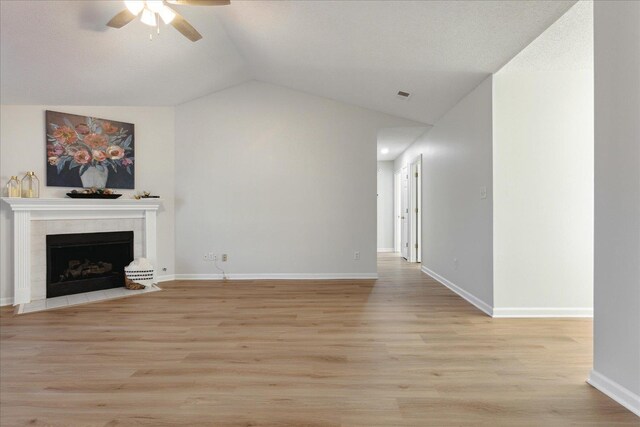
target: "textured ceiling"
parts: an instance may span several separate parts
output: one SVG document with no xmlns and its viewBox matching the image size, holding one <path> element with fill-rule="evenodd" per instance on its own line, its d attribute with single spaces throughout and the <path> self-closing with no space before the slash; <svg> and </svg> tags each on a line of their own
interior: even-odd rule
<svg viewBox="0 0 640 427">
<path fill-rule="evenodd" d="M 348 1 L 252 2 L 232 1 L 232 6 L 221 11 L 222 20 L 230 36 L 249 65 L 255 78 L 425 123 L 433 123 L 489 75 L 499 69 L 571 7 L 572 1 L 474 1 Z M 397 90 L 409 91 L 413 96 L 408 100 L 398 99 Z"/>
<path fill-rule="evenodd" d="M 518 71 L 529 72 L 534 71 L 538 72 L 545 71 L 573 71 L 580 70 L 593 71 L 594 65 L 593 24 L 593 1 L 582 0 L 561 17 L 498 72 L 514 72 Z"/>
<path fill-rule="evenodd" d="M 249 1 L 232 1 L 232 5 L 221 7 L 176 7 L 204 36 L 204 40 L 192 44 L 169 26 L 150 43 L 148 27 L 136 21 L 118 31 L 104 25 L 123 5 L 118 1 L 2 1 L 0 13 L 1 95 L 3 104 L 175 105 L 253 78 L 426 123 L 433 123 L 491 73 L 496 71 L 563 14 L 574 1 Z M 412 92 L 411 99 L 403 100 L 396 96 L 398 89 Z"/>
</svg>

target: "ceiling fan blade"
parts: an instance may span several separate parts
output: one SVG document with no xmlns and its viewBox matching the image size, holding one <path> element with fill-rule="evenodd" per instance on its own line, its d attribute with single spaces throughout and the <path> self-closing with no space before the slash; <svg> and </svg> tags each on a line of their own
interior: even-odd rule
<svg viewBox="0 0 640 427">
<path fill-rule="evenodd" d="M 214 6 L 229 5 L 231 0 L 167 0 L 168 3 L 178 5 L 204 6 Z"/>
<path fill-rule="evenodd" d="M 127 9 L 124 10 L 115 15 L 106 25 L 113 28 L 120 28 L 132 21 L 137 17 Z"/>
<path fill-rule="evenodd" d="M 200 40 L 202 36 L 192 25 L 187 22 L 185 18 L 176 12 L 173 12 L 177 14 L 171 22 L 171 25 L 175 28 L 186 37 L 193 42 Z"/>
</svg>

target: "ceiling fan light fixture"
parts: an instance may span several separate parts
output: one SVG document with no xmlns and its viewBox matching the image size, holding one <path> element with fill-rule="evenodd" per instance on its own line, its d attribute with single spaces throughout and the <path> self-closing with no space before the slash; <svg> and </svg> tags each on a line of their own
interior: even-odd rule
<svg viewBox="0 0 640 427">
<path fill-rule="evenodd" d="M 165 24 L 170 24 L 173 20 L 175 18 L 176 14 L 171 8 L 165 5 L 163 5 L 163 7 L 159 14 L 161 18 Z"/>
<path fill-rule="evenodd" d="M 146 4 L 146 8 L 150 10 L 151 12 L 159 14 L 165 7 L 164 2 L 161 0 L 147 0 L 145 2 Z"/>
<path fill-rule="evenodd" d="M 156 26 L 156 18 L 155 13 L 152 12 L 152 11 L 145 7 L 143 11 L 140 19 L 142 23 L 143 23 L 150 26 Z"/>
<path fill-rule="evenodd" d="M 133 14 L 137 16 L 144 8 L 144 1 L 142 0 L 125 0 L 124 2 L 127 9 Z"/>
<path fill-rule="evenodd" d="M 159 35 L 160 31 L 160 19 L 166 24 L 172 26 L 185 37 L 191 41 L 195 42 L 202 39 L 202 35 L 182 16 L 166 3 L 190 6 L 218 6 L 230 4 L 230 0 L 124 0 L 126 8 L 122 10 L 109 20 L 106 25 L 109 27 L 118 29 L 123 27 L 133 21 L 138 17 L 143 24 L 156 28 Z M 148 35 L 152 41 L 152 34 Z"/>
</svg>

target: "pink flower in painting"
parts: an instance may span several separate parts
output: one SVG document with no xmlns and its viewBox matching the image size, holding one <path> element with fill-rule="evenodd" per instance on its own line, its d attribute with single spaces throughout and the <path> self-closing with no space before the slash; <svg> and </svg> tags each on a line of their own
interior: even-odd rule
<svg viewBox="0 0 640 427">
<path fill-rule="evenodd" d="M 74 161 L 79 164 L 83 165 L 89 163 L 91 160 L 91 156 L 87 150 L 81 149 L 74 154 Z"/>
<path fill-rule="evenodd" d="M 66 147 L 66 154 L 73 156 L 82 148 L 81 146 L 77 144 L 73 144 Z"/>
<path fill-rule="evenodd" d="M 107 154 L 110 159 L 119 159 L 123 158 L 125 153 L 123 148 L 119 146 L 113 145 L 114 146 L 110 146 L 107 150 Z"/>
<path fill-rule="evenodd" d="M 81 123 L 75 126 L 75 128 L 77 133 L 82 135 L 86 135 L 90 133 L 90 129 L 89 126 L 83 123 Z"/>
<path fill-rule="evenodd" d="M 103 151 L 98 150 L 94 150 L 92 151 L 93 159 L 95 160 L 99 162 L 100 162 L 104 161 L 107 157 L 105 152 Z"/>
<path fill-rule="evenodd" d="M 52 156 L 48 157 L 48 163 L 53 166 L 57 165 L 59 161 L 59 157 L 55 156 Z"/>
<path fill-rule="evenodd" d="M 65 144 L 69 144 L 74 143 L 77 139 L 77 134 L 74 130 L 67 126 L 61 126 L 53 131 L 53 137 L 61 143 Z"/>
<path fill-rule="evenodd" d="M 97 149 L 106 147 L 108 142 L 106 136 L 99 134 L 92 133 L 85 136 L 83 142 L 88 146 L 93 149 Z"/>
<path fill-rule="evenodd" d="M 124 167 L 129 166 L 133 164 L 133 161 L 129 158 L 125 158 L 127 157 L 123 158 L 121 162 Z"/>
<path fill-rule="evenodd" d="M 62 155 L 65 151 L 64 147 L 58 144 L 54 145 L 48 144 L 47 147 L 47 153 L 48 157 L 54 156 L 58 156 Z"/>
<path fill-rule="evenodd" d="M 105 121 L 102 124 L 102 128 L 105 133 L 110 135 L 115 133 L 118 131 L 118 127 L 112 125 L 111 122 Z"/>
</svg>

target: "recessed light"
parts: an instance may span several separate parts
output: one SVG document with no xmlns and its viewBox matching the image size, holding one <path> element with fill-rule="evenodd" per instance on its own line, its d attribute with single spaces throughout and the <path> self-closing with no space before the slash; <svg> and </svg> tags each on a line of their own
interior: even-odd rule
<svg viewBox="0 0 640 427">
<path fill-rule="evenodd" d="M 389 153 L 389 149 L 387 148 L 383 148 L 382 150 L 381 148 L 381 153 L 383 154 L 387 154 Z"/>
</svg>

